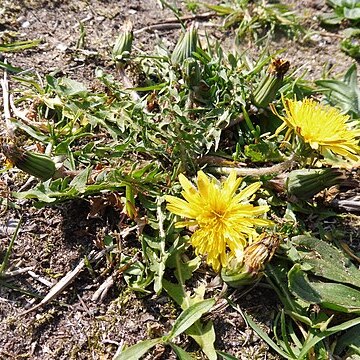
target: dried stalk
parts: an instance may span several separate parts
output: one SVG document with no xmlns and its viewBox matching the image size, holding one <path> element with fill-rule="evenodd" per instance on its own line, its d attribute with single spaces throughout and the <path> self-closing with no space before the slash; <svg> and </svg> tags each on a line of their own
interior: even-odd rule
<svg viewBox="0 0 360 360">
<path fill-rule="evenodd" d="M 4 68 L 4 75 L 2 80 L 1 81 L 1 85 L 3 93 L 3 99 L 4 115 L 6 131 L 6 136 L 12 140 L 15 136 L 15 125 L 12 123 L 11 118 L 10 108 L 9 91 L 9 87 L 6 68 L 5 70 Z M 7 63 L 6 60 L 3 62 Z"/>
</svg>

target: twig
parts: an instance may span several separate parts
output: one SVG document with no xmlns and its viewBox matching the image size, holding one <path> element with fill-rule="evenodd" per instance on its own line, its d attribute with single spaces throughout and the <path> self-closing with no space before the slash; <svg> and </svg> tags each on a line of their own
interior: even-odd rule
<svg viewBox="0 0 360 360">
<path fill-rule="evenodd" d="M 103 301 L 110 288 L 114 285 L 115 280 L 114 280 L 118 275 L 123 273 L 125 271 L 130 268 L 130 266 L 134 264 L 139 258 L 139 254 L 137 254 L 124 265 L 117 270 L 115 274 L 110 275 L 101 285 L 93 295 L 92 297 L 92 301 L 96 301 L 100 298 L 101 301 Z"/>
<path fill-rule="evenodd" d="M 25 311 L 20 314 L 20 316 L 25 315 L 31 312 L 36 310 L 45 305 L 56 297 L 67 287 L 72 283 L 86 266 L 87 263 L 95 263 L 100 260 L 103 256 L 114 249 L 118 245 L 114 245 L 110 246 L 96 254 L 95 255 L 95 251 L 91 251 L 86 262 L 84 258 L 80 262 L 75 268 L 66 275 L 56 284 L 52 287 L 47 295 L 42 299 L 40 303 Z M 121 234 L 123 236 L 127 236 L 130 232 L 139 228 L 139 226 L 137 225 L 130 228 L 124 229 Z M 122 267 L 117 271 L 126 271 L 122 269 L 130 264 L 132 260 L 130 262 Z"/>
<path fill-rule="evenodd" d="M 83 258 L 79 264 L 56 284 L 52 287 L 47 295 L 42 299 L 40 303 L 25 311 L 20 314 L 20 317 L 40 308 L 52 300 L 57 296 L 68 286 L 72 283 L 85 267 L 87 262 Z M 95 262 L 102 258 L 106 253 L 112 250 L 115 246 L 109 247 L 103 250 L 96 254 L 94 251 L 90 252 L 88 259 L 89 262 Z"/>
<path fill-rule="evenodd" d="M 197 164 L 200 166 L 205 166 L 203 165 L 212 166 L 217 166 L 221 167 L 225 166 L 232 167 L 239 167 L 248 165 L 246 163 L 233 161 L 219 156 L 211 155 L 205 155 L 197 160 Z"/>
<path fill-rule="evenodd" d="M 9 88 L 6 69 L 4 69 L 4 75 L 2 81 L 1 79 L 1 83 L 3 94 L 4 118 L 5 120 L 6 129 L 6 133 L 9 138 L 13 138 L 15 137 L 15 133 L 14 132 L 16 127 L 15 126 L 12 122 L 11 120 L 11 116 L 9 104 Z M 5 58 L 5 63 L 7 63 Z"/>
<path fill-rule="evenodd" d="M 150 25 L 134 31 L 134 34 L 138 34 L 143 32 L 145 31 L 164 30 L 162 31 L 175 29 L 177 28 L 181 28 L 181 25 L 178 21 L 177 23 L 173 23 L 157 24 Z"/>
<path fill-rule="evenodd" d="M 348 244 L 347 245 L 344 241 L 340 241 L 340 244 L 343 249 L 349 256 L 355 260 L 360 264 L 360 257 L 357 256 L 353 253 Z"/>
<path fill-rule="evenodd" d="M 49 287 L 53 287 L 54 285 L 54 283 L 50 281 L 49 281 L 42 277 L 32 271 L 28 271 L 28 274 L 33 278 L 45 285 Z"/>
<path fill-rule="evenodd" d="M 114 280 L 113 275 L 110 275 L 100 286 L 93 295 L 91 299 L 93 301 L 98 301 L 99 297 L 102 301 L 104 299 L 109 290 L 113 285 L 114 284 Z"/>
<path fill-rule="evenodd" d="M 15 270 L 7 272 L 6 272 L 1 276 L 4 278 L 9 278 L 14 277 L 18 275 L 20 275 L 24 273 L 28 273 L 29 271 L 33 270 L 34 266 L 29 266 L 31 267 L 27 267 L 20 269 Z"/>
<path fill-rule="evenodd" d="M 25 112 L 18 109 L 15 105 L 12 96 L 10 96 L 9 102 L 14 115 L 22 120 L 25 124 L 26 125 L 37 128 L 39 130 L 44 133 L 45 133 L 49 132 L 44 123 L 31 121 L 25 114 Z"/>
<path fill-rule="evenodd" d="M 171 23 L 175 22 L 193 20 L 206 19 L 217 16 L 217 15 L 215 12 L 211 11 L 205 13 L 190 15 L 186 15 L 179 17 L 173 17 L 162 20 L 161 23 Z"/>
<path fill-rule="evenodd" d="M 140 29 L 134 31 L 134 34 L 138 34 L 145 31 L 158 30 L 167 30 L 181 27 L 181 22 L 191 20 L 208 19 L 208 18 L 216 16 L 216 12 L 206 12 L 206 13 L 191 15 L 184 16 L 180 17 L 174 17 L 162 20 L 161 22 L 144 27 Z"/>
</svg>

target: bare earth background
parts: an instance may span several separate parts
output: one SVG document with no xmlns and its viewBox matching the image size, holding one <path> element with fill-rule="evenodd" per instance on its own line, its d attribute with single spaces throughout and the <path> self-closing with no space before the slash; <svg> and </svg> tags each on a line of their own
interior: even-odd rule
<svg viewBox="0 0 360 360">
<path fill-rule="evenodd" d="M 86 269 L 67 290 L 55 302 L 22 317 L 18 316 L 34 302 L 33 297 L 0 285 L 0 359 L 111 359 L 121 343 L 132 345 L 140 340 L 157 336 L 169 330 L 178 313 L 175 306 L 164 296 L 140 296 L 128 290 L 120 276 L 103 300 L 92 301 L 92 296 L 108 275 L 101 271 L 104 264 L 100 262 L 93 275 Z M 135 46 L 150 53 L 156 42 L 160 39 L 171 48 L 180 34 L 180 25 L 172 29 L 166 26 L 156 32 L 143 29 L 150 25 L 162 23 L 174 15 L 167 9 L 161 9 L 158 0 L 122 0 L 118 1 L 94 0 L 80 1 L 12 0 L 3 0 L 0 8 L 4 10 L 0 19 L 0 30 L 3 36 L 16 31 L 19 39 L 42 39 L 41 45 L 34 49 L 15 54 L 6 55 L 7 60 L 14 66 L 35 70 L 42 76 L 50 72 L 73 78 L 95 87 L 94 71 L 97 66 L 110 70 L 114 69 L 109 54 L 120 27 L 126 18 L 133 21 L 135 33 Z M 107 209 L 99 216 L 89 216 L 90 204 L 86 201 L 78 201 L 38 210 L 25 200 L 18 210 L 2 211 L 0 221 L 0 253 L 6 249 L 11 236 L 8 232 L 9 224 L 23 216 L 21 230 L 12 253 L 11 262 L 17 269 L 31 267 L 32 272 L 48 282 L 41 282 L 27 272 L 12 278 L 14 286 L 45 296 L 50 286 L 76 266 L 96 245 L 105 234 L 117 232 L 118 214 L 112 209 Z M 339 51 L 338 34 L 326 32 L 318 26 L 317 16 L 329 10 L 323 1 L 317 0 L 285 1 L 305 17 L 306 27 L 314 30 L 308 41 L 300 42 L 281 37 L 269 46 L 273 50 L 284 49 L 283 57 L 290 60 L 293 68 L 302 66 L 308 79 L 318 78 L 325 72 L 341 75 L 354 61 Z M 216 348 L 231 353 L 239 359 L 279 359 L 247 326 L 239 313 L 227 308 L 213 315 L 217 337 Z M 277 311 L 277 296 L 270 290 L 257 287 L 237 299 L 240 308 L 251 313 L 267 330 Z M 204 34 L 205 30 L 224 43 L 229 50 L 235 50 L 232 33 L 220 29 L 221 18 L 199 20 L 200 33 Z M 174 355 L 160 347 L 146 358 L 159 359 L 173 359 Z M 349 216 L 347 222 L 352 224 L 353 236 L 359 238 L 359 217 Z M 196 351 L 197 347 L 188 339 L 181 336 L 178 342 L 189 351 Z M 140 246 L 133 237 L 128 237 L 122 241 L 123 249 Z M 82 49 L 77 49 L 80 33 L 79 22 L 83 23 L 86 34 Z M 238 49 L 256 54 L 258 50 L 252 44 L 244 43 Z M 7 190 L 18 190 L 19 186 L 7 179 Z"/>
</svg>

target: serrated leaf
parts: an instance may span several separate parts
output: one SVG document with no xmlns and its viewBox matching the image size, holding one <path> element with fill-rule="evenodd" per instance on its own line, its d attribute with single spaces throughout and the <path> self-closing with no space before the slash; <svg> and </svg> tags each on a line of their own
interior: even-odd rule
<svg viewBox="0 0 360 360">
<path fill-rule="evenodd" d="M 90 172 L 91 169 L 88 167 L 82 171 L 77 175 L 74 178 L 70 183 L 69 186 L 74 188 L 75 189 L 80 193 L 86 192 L 85 191 Z"/>
<path fill-rule="evenodd" d="M 86 96 L 86 95 L 88 91 L 85 85 L 75 80 L 67 78 L 61 78 L 58 83 L 58 85 L 64 95 L 71 96 L 77 95 L 82 96 Z"/>
<path fill-rule="evenodd" d="M 216 359 L 216 354 L 214 346 L 215 338 L 215 333 L 212 322 L 209 322 L 204 326 L 199 319 L 191 326 L 186 330 L 186 334 L 192 337 L 197 343 L 210 360 Z M 202 284 L 196 289 L 194 290 L 195 296 L 190 297 L 189 293 L 185 292 L 184 287 L 179 284 L 175 284 L 164 279 L 163 280 L 163 287 L 171 298 L 184 310 L 193 304 L 199 303 L 203 300 L 205 288 Z"/>
<path fill-rule="evenodd" d="M 138 343 L 126 349 L 119 354 L 114 357 L 113 360 L 137 360 L 141 358 L 146 352 L 156 345 L 162 342 L 162 338 L 157 338 L 155 339 L 145 340 Z"/>
<path fill-rule="evenodd" d="M 49 197 L 46 193 L 39 189 L 35 189 L 37 188 L 22 192 L 16 192 L 12 193 L 13 196 L 18 199 L 35 199 L 41 202 L 47 203 L 51 203 L 56 201 L 56 198 L 52 197 Z"/>
<path fill-rule="evenodd" d="M 245 146 L 245 156 L 249 157 L 252 162 L 277 162 L 283 160 L 283 156 L 275 143 L 268 141 L 264 141 L 256 144 L 250 144 Z"/>
</svg>

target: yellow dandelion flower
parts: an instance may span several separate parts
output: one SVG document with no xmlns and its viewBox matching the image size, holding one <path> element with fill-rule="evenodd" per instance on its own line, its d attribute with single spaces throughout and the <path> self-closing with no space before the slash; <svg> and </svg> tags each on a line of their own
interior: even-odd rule
<svg viewBox="0 0 360 360">
<path fill-rule="evenodd" d="M 349 116 L 341 114 L 339 110 L 333 107 L 327 105 L 323 105 L 311 99 L 306 98 L 300 101 L 282 98 L 286 115 L 281 117 L 273 107 L 273 112 L 281 118 L 284 122 L 276 131 L 277 134 L 287 127 L 288 129 L 284 140 L 288 140 L 293 132 L 300 136 L 304 142 L 308 143 L 312 149 L 316 150 L 323 154 L 328 151 L 336 155 L 357 162 L 360 158 L 360 148 L 359 144 L 360 130 L 355 128 L 348 122 Z"/>
<path fill-rule="evenodd" d="M 183 175 L 178 176 L 183 189 L 182 194 L 184 200 L 170 195 L 165 197 L 168 203 L 167 209 L 173 213 L 188 219 L 177 223 L 176 227 L 191 226 L 197 226 L 196 230 L 191 237 L 191 243 L 195 249 L 196 253 L 207 256 L 207 263 L 211 265 L 215 271 L 219 271 L 221 267 L 226 265 L 229 253 L 241 260 L 245 246 L 257 235 L 255 226 L 268 226 L 273 223 L 269 220 L 254 218 L 269 211 L 269 206 L 255 206 L 246 201 L 262 186 L 259 182 L 253 184 L 235 194 L 241 182 L 241 178 L 236 178 L 236 173 L 232 172 L 223 184 L 219 184 L 215 179 L 210 180 L 204 172 L 199 171 L 197 177 L 197 188 Z"/>
</svg>

